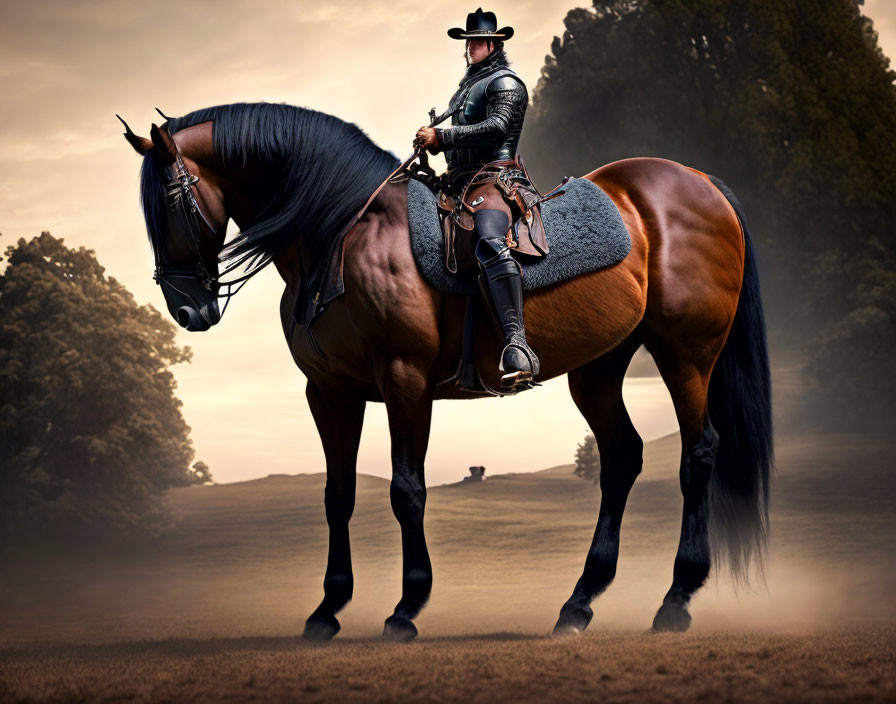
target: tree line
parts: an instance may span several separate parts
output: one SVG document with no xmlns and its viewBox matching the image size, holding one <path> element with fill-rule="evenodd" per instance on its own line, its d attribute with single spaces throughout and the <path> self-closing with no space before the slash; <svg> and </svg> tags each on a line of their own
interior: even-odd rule
<svg viewBox="0 0 896 704">
<path fill-rule="evenodd" d="M 170 366 L 190 361 L 190 350 L 175 344 L 175 327 L 150 305 L 138 305 L 129 291 L 113 277 L 107 277 L 92 250 L 70 247 L 47 232 L 7 248 L 5 269 L 0 277 L 0 536 L 7 545 L 12 541 L 68 542 L 153 534 L 167 523 L 162 493 L 167 488 L 211 481 L 208 465 L 193 462 L 194 453 Z"/>
<path fill-rule="evenodd" d="M 581 175 L 605 163 L 631 156 L 656 156 L 678 161 L 723 178 L 742 201 L 758 247 L 774 363 L 802 368 L 805 403 L 799 418 L 811 424 L 830 423 L 841 429 L 887 428 L 896 404 L 896 200 L 896 77 L 880 48 L 874 28 L 855 0 L 596 0 L 591 8 L 572 10 L 566 15 L 564 36 L 555 38 L 535 89 L 521 148 L 539 185 L 551 186 L 563 175 Z"/>
</svg>

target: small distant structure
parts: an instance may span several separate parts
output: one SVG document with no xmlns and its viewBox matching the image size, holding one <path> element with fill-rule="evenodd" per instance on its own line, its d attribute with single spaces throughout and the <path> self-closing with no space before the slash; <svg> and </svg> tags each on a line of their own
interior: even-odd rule
<svg viewBox="0 0 896 704">
<path fill-rule="evenodd" d="M 484 476 L 486 469 L 484 466 L 472 466 L 468 468 L 471 476 L 463 477 L 463 482 L 480 482 L 484 480 Z"/>
</svg>

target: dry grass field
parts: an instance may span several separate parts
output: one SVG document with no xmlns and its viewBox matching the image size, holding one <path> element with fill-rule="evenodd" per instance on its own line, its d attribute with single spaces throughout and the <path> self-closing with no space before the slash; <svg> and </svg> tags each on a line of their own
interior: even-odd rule
<svg viewBox="0 0 896 704">
<path fill-rule="evenodd" d="M 547 636 L 579 573 L 594 526 L 599 489 L 572 476 L 570 467 L 492 477 L 482 483 L 432 487 L 425 522 L 436 577 L 431 602 L 417 621 L 422 637 L 406 646 L 377 639 L 400 591 L 400 547 L 385 480 L 361 476 L 352 528 L 356 598 L 340 616 L 343 630 L 331 644 L 309 645 L 299 639 L 304 619 L 319 602 L 326 552 L 322 475 L 274 476 L 244 483 L 171 491 L 176 528 L 153 545 L 124 553 L 6 560 L 0 582 L 0 701 L 210 701 L 255 699 L 313 701 L 896 701 L 896 567 L 893 563 L 896 511 L 893 506 L 892 445 L 863 436 L 802 435 L 778 439 L 778 471 L 773 490 L 771 558 L 764 579 L 735 591 L 723 572 L 695 597 L 692 630 L 686 635 L 657 635 L 646 632 L 671 578 L 680 511 L 677 471 L 678 439 L 672 436 L 646 445 L 644 471 L 627 505 L 617 580 L 596 605 L 596 618 L 582 637 L 558 640 Z"/>
</svg>

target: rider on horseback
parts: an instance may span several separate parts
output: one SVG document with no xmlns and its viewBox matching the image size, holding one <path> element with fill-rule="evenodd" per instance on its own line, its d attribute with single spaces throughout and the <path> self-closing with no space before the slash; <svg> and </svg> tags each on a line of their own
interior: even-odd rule
<svg viewBox="0 0 896 704">
<path fill-rule="evenodd" d="M 528 102 L 526 86 L 509 66 L 502 44 L 514 35 L 513 27 L 498 29 L 495 13 L 479 10 L 467 15 L 466 29 L 454 28 L 447 31 L 451 38 L 466 41 L 465 55 L 468 67 L 445 113 L 434 119 L 433 126 L 451 116 L 451 128 L 421 127 L 417 133 L 415 143 L 433 153 L 444 151 L 448 169 L 442 181 L 459 201 L 469 184 L 486 163 L 514 160 Z M 488 298 L 504 336 L 505 343 L 499 368 L 503 372 L 502 387 L 516 390 L 531 386 L 539 370 L 539 360 L 527 343 L 524 330 L 521 269 L 511 254 L 507 235 L 510 224 L 509 210 L 482 208 L 474 211 L 473 250 L 488 289 Z M 484 199 L 476 198 L 471 205 L 481 204 Z"/>
</svg>

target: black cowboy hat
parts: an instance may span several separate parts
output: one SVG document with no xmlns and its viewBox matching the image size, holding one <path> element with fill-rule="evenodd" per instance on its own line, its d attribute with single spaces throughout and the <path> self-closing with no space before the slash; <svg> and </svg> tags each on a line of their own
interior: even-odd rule
<svg viewBox="0 0 896 704">
<path fill-rule="evenodd" d="M 507 40 L 513 36 L 515 30 L 509 26 L 497 30 L 497 18 L 493 12 L 485 12 L 479 7 L 475 13 L 468 13 L 465 29 L 453 28 L 447 31 L 448 36 L 454 39 L 484 39 Z"/>
</svg>

